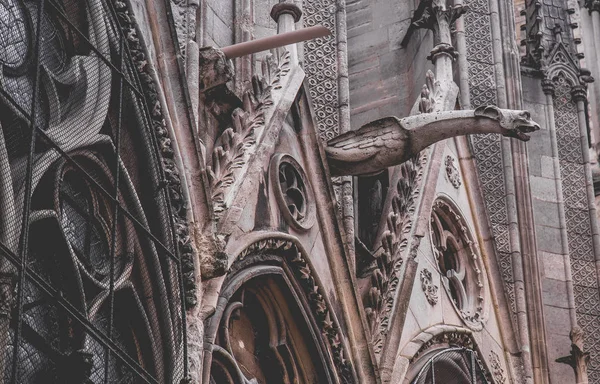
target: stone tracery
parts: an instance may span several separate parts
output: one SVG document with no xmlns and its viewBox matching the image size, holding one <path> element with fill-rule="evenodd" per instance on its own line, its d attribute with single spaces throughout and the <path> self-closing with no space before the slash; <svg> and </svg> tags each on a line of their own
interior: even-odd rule
<svg viewBox="0 0 600 384">
<path fill-rule="evenodd" d="M 482 266 L 477 245 L 464 219 L 453 206 L 444 199 L 437 199 L 432 209 L 431 226 L 431 235 L 434 248 L 434 253 L 442 279 L 443 284 L 457 310 L 467 325 L 476 329 L 481 329 L 484 311 L 484 287 Z"/>
</svg>

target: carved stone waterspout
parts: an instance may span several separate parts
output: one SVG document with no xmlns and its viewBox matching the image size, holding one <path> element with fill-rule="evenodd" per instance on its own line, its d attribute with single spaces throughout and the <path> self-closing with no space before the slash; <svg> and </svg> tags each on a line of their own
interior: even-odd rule
<svg viewBox="0 0 600 384">
<path fill-rule="evenodd" d="M 525 111 L 499 109 L 494 106 L 485 106 L 472 110 L 434 112 L 404 118 L 386 117 L 367 124 L 357 130 L 348 132 L 330 140 L 325 148 L 331 172 L 333 176 L 375 174 L 391 166 L 401 164 L 436 142 L 453 137 L 471 134 L 496 133 L 526 141 L 531 138 L 526 134 L 539 129 L 539 125 L 531 120 L 529 112 Z"/>
</svg>

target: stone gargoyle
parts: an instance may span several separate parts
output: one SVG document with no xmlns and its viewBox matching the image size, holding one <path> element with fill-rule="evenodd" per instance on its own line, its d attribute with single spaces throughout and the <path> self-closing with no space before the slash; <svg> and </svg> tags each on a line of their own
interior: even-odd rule
<svg viewBox="0 0 600 384">
<path fill-rule="evenodd" d="M 371 122 L 354 131 L 347 132 L 328 141 L 325 149 L 329 165 L 333 176 L 355 175 L 370 175 L 378 173 L 388 167 L 400 164 L 408 160 L 430 145 L 442 140 L 462 135 L 496 133 L 526 141 L 531 138 L 526 134 L 540 129 L 538 124 L 531 120 L 530 113 L 525 111 L 500 109 L 494 106 L 483 106 L 474 110 L 448 111 L 421 114 L 404 118 L 388 117 Z"/>
</svg>

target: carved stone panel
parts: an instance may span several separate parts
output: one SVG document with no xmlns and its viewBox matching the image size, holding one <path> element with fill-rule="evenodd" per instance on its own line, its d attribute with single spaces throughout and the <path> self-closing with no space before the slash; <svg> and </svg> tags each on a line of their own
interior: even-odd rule
<svg viewBox="0 0 600 384">
<path fill-rule="evenodd" d="M 448 181 L 452 184 L 454 188 L 458 189 L 462 184 L 460 173 L 455 164 L 455 160 L 452 156 L 448 155 L 445 159 L 445 166 L 446 174 Z"/>
<path fill-rule="evenodd" d="M 433 283 L 432 274 L 429 270 L 425 268 L 420 273 L 421 287 L 423 291 L 428 302 L 433 306 L 437 304 L 439 298 L 438 293 L 438 287 Z"/>
<path fill-rule="evenodd" d="M 507 379 L 503 368 L 502 367 L 500 359 L 497 353 L 491 350 L 490 354 L 489 359 L 491 371 L 494 379 L 497 384 L 505 384 Z"/>
</svg>

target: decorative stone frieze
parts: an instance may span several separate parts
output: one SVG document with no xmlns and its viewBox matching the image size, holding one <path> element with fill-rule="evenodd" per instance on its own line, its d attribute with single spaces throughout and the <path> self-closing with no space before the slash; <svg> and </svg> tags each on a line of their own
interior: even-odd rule
<svg viewBox="0 0 600 384">
<path fill-rule="evenodd" d="M 166 126 L 165 119 L 155 83 L 150 73 L 150 69 L 146 55 L 139 39 L 136 24 L 125 3 L 121 1 L 115 1 L 115 9 L 135 67 L 137 71 L 147 106 L 150 110 L 151 124 L 155 132 L 158 141 L 165 178 L 164 185 L 167 189 L 170 202 L 173 209 L 173 218 L 178 252 L 181 259 L 186 306 L 191 307 L 197 305 L 196 281 L 194 263 L 193 259 L 194 255 L 187 215 L 188 203 L 182 188 L 179 170 L 175 162 L 171 141 Z"/>
</svg>

